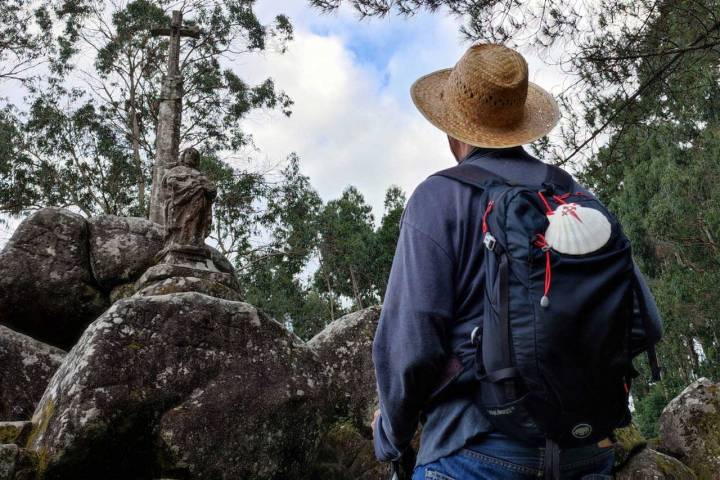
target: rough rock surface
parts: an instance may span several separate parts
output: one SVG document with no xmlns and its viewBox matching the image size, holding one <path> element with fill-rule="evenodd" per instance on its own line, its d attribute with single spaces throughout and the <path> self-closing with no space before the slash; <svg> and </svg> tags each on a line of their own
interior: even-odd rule
<svg viewBox="0 0 720 480">
<path fill-rule="evenodd" d="M 720 478 L 720 384 L 714 383 L 706 378 L 701 378 L 690 385 L 667 405 L 660 417 L 659 441 L 659 449 L 679 458 L 693 469 L 699 478 Z"/>
<path fill-rule="evenodd" d="M 38 480 L 37 464 L 37 460 L 36 456 L 15 444 L 5 444 L 0 446 L 0 480 Z"/>
<path fill-rule="evenodd" d="M 121 285 L 135 281 L 150 267 L 156 263 L 156 255 L 163 248 L 164 240 L 163 227 L 145 218 L 102 215 L 89 219 L 90 245 L 90 261 L 96 280 L 105 290 L 109 291 Z M 221 272 L 234 274 L 234 267 L 216 248 L 208 247 L 214 264 Z"/>
<path fill-rule="evenodd" d="M 369 422 L 377 405 L 376 381 L 372 359 L 372 344 L 381 311 L 380 307 L 371 307 L 337 319 L 307 343 L 318 353 L 330 386 L 330 400 L 333 406 L 335 422 L 321 440 L 321 450 L 310 478 L 314 480 L 349 480 L 353 479 L 372 480 L 386 480 L 389 475 L 388 465 L 378 462 L 375 458 Z"/>
<path fill-rule="evenodd" d="M 618 472 L 614 476 L 615 480 L 694 480 L 697 478 L 692 471 L 680 461 L 674 458 L 651 449 L 645 448 L 633 456 L 628 463 Z"/>
<path fill-rule="evenodd" d="M 16 463 L 19 451 L 19 446 L 12 444 L 2 444 L 0 447 L 0 480 L 14 480 Z"/>
<path fill-rule="evenodd" d="M 648 443 L 636 425 L 632 424 L 627 427 L 615 431 L 616 440 L 615 447 L 615 467 L 617 471 L 615 478 L 623 480 L 635 480 L 658 479 L 692 480 L 696 477 L 689 468 L 676 459 L 660 453 L 647 447 Z"/>
<path fill-rule="evenodd" d="M 119 285 L 135 280 L 148 268 L 154 264 L 154 257 L 163 246 L 163 230 L 161 226 L 143 218 L 125 217 L 102 215 L 89 219 L 90 245 L 90 261 L 96 280 L 105 290 L 109 290 Z"/>
<path fill-rule="evenodd" d="M 309 341 L 308 345 L 318 353 L 330 382 L 331 398 L 338 416 L 349 418 L 358 429 L 366 434 L 370 434 L 369 421 L 377 405 L 377 395 L 375 375 L 372 359 L 372 344 L 381 311 L 380 307 L 371 307 L 348 315 L 336 320 Z"/>
<path fill-rule="evenodd" d="M 108 307 L 108 298 L 100 289 L 93 277 L 89 264 L 87 223 L 83 217 L 62 209 L 48 208 L 38 211 L 20 224 L 0 255 L 0 323 L 38 339 L 61 348 L 69 348 L 88 324 Z"/>
<path fill-rule="evenodd" d="M 234 275 L 204 268 L 195 268 L 190 266 L 159 263 L 146 271 L 136 283 L 135 288 L 137 295 L 145 296 L 189 292 L 194 291 L 218 298 L 237 301 L 241 299 L 239 282 Z M 208 264 L 213 267 L 211 259 L 207 259 Z"/>
<path fill-rule="evenodd" d="M 80 473 L 108 480 L 132 478 L 233 479 L 296 478 L 306 472 L 317 450 L 327 393 L 316 354 L 278 323 L 264 316 L 248 304 L 223 300 L 193 293 L 123 299 L 92 323 L 54 376 L 36 410 L 28 446 L 38 454 L 40 468 L 47 480 L 77 478 Z"/>
<path fill-rule="evenodd" d="M 4 326 L 0 326 L 0 420 L 29 420 L 46 387 L 48 382 L 63 360 L 65 352 L 16 332 Z"/>
</svg>

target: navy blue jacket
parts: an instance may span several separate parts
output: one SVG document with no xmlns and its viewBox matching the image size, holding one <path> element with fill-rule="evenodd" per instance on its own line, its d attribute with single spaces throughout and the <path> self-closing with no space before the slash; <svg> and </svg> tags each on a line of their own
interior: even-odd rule
<svg viewBox="0 0 720 480">
<path fill-rule="evenodd" d="M 476 387 L 471 375 L 463 374 L 459 380 L 445 384 L 464 367 L 469 373 L 473 352 L 469 335 L 482 316 L 483 304 L 473 299 L 483 299 L 484 277 L 481 223 L 484 206 L 480 190 L 444 177 L 432 176 L 419 185 L 408 202 L 402 221 L 400 235 L 391 271 L 383 308 L 373 346 L 373 356 L 378 386 L 381 414 L 375 430 L 375 452 L 380 461 L 397 459 L 410 443 L 420 421 L 423 426 L 417 464 L 423 465 L 455 452 L 493 429 L 472 399 Z M 516 183 L 540 187 L 546 176 L 546 165 L 528 154 L 520 147 L 506 149 L 476 149 L 463 161 L 474 163 Z M 653 298 L 641 274 L 636 269 L 653 322 L 653 331 L 646 331 L 638 314 L 633 334 L 633 345 L 638 353 L 650 342 L 656 342 L 661 336 L 661 321 Z M 578 191 L 588 192 L 582 186 L 576 185 Z"/>
</svg>

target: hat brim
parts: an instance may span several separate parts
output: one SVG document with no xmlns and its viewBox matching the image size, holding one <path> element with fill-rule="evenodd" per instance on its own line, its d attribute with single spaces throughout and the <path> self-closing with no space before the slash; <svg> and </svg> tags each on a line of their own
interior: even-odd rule
<svg viewBox="0 0 720 480">
<path fill-rule="evenodd" d="M 534 83 L 528 82 L 528 90 L 522 119 L 513 125 L 502 127 L 493 127 L 483 123 L 480 119 L 468 118 L 447 104 L 443 97 L 443 89 L 452 69 L 444 69 L 424 76 L 417 80 L 411 88 L 412 99 L 416 106 L 429 122 L 452 137 L 472 146 L 494 148 L 506 148 L 530 143 L 544 136 L 552 130 L 561 118 L 558 106 L 551 94 Z"/>
</svg>

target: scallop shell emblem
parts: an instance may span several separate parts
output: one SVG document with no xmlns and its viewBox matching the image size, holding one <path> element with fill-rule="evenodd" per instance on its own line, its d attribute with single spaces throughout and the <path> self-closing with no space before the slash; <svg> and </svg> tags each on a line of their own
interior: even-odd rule
<svg viewBox="0 0 720 480">
<path fill-rule="evenodd" d="M 581 255 L 593 252 L 603 247 L 608 241 L 611 235 L 611 224 L 603 213 L 595 209 L 581 206 L 575 203 L 567 203 L 557 207 L 552 215 L 548 215 L 549 225 L 544 236 L 548 245 L 554 250 L 560 253 L 572 255 Z"/>
</svg>

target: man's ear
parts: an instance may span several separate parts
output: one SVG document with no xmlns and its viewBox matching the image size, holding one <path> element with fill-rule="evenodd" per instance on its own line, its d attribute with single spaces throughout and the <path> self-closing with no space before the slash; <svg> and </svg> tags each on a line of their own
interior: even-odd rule
<svg viewBox="0 0 720 480">
<path fill-rule="evenodd" d="M 455 158 L 458 163 L 464 159 L 473 151 L 474 147 L 461 141 L 456 139 L 448 134 L 447 136 L 451 152 Z"/>
<path fill-rule="evenodd" d="M 451 152 L 458 163 L 462 157 L 463 158 L 461 150 L 462 150 L 462 142 L 449 135 L 447 135 L 448 140 Z"/>
</svg>

